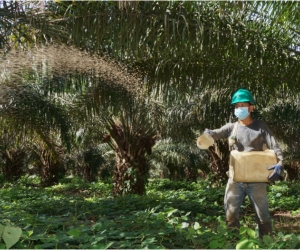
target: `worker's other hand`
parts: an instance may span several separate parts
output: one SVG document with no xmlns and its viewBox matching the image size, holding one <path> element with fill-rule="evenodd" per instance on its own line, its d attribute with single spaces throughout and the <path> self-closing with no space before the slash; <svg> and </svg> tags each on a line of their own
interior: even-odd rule
<svg viewBox="0 0 300 250">
<path fill-rule="evenodd" d="M 268 170 L 274 170 L 272 174 L 268 176 L 269 181 L 274 182 L 274 181 L 278 181 L 280 178 L 284 170 L 283 166 L 277 164 L 275 165 L 274 165 L 268 168 Z"/>
<path fill-rule="evenodd" d="M 206 128 L 203 133 L 207 133 L 211 135 L 212 137 L 213 134 L 210 130 Z"/>
</svg>

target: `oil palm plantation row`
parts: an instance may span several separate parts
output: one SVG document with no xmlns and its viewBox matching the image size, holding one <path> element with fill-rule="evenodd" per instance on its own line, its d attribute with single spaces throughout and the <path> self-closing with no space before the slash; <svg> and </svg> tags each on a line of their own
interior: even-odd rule
<svg viewBox="0 0 300 250">
<path fill-rule="evenodd" d="M 14 45 L 27 49 L 32 45 L 29 38 L 19 31 L 19 24 L 34 30 L 39 39 L 35 39 L 37 48 L 36 52 L 27 52 L 27 60 L 23 60 L 11 53 L 7 55 L 6 74 L 1 84 L 4 88 L 3 96 L 13 92 L 13 98 L 3 100 L 2 119 L 3 136 L 7 135 L 5 126 L 11 129 L 13 138 L 30 138 L 21 145 L 28 145 L 33 142 L 40 162 L 53 162 L 53 172 L 44 176 L 58 176 L 69 163 L 79 169 L 73 160 L 85 157 L 79 152 L 94 152 L 102 141 L 115 153 L 115 166 L 113 172 L 115 194 L 135 193 L 144 194 L 150 166 L 151 154 L 156 141 L 172 138 L 177 149 L 164 151 L 177 158 L 183 142 L 187 149 L 194 144 L 196 136 L 206 127 L 218 127 L 233 118 L 229 100 L 232 93 L 237 87 L 247 87 L 253 91 L 258 102 L 256 116 L 268 122 L 291 154 L 290 161 L 296 159 L 297 143 L 291 144 L 280 128 L 285 125 L 293 135 L 298 133 L 293 125 L 297 118 L 294 114 L 285 119 L 286 110 L 290 107 L 291 115 L 298 111 L 298 72 L 298 3 L 214 2 L 142 2 L 123 4 L 116 2 L 49 2 L 40 10 L 34 9 L 19 11 L 15 6 L 22 3 L 8 3 L 1 5 L 3 13 L 13 13 L 5 16 L 6 29 L 1 31 L 6 40 L 0 45 L 7 51 Z M 210 166 L 217 174 L 226 168 L 226 143 L 222 142 L 210 155 L 219 164 Z M 191 166 L 197 161 L 198 169 L 205 160 L 199 153 L 198 160 L 193 161 L 183 153 L 181 162 L 167 161 L 168 157 L 159 159 L 173 171 L 179 164 Z M 87 179 L 91 178 L 91 164 L 82 163 Z M 80 48 L 83 52 L 62 45 L 48 46 L 55 41 Z M 17 115 L 11 117 L 9 108 L 14 108 Z M 30 89 L 29 95 L 23 95 L 24 89 Z M 50 28 L 57 30 L 55 34 L 49 32 Z"/>
<path fill-rule="evenodd" d="M 290 134 L 295 135 L 297 129 L 294 125 L 297 121 L 299 91 L 297 82 L 299 81 L 298 65 L 299 47 L 299 3 L 289 3 L 285 4 L 254 2 L 175 2 L 143 2 L 125 5 L 125 11 L 117 3 L 110 5 L 102 2 L 85 4 L 75 4 L 67 3 L 60 5 L 65 13 L 70 12 L 70 19 L 63 20 L 72 34 L 74 43 L 91 51 L 105 51 L 117 59 L 140 68 L 146 76 L 148 89 L 167 102 L 167 106 L 175 105 L 173 110 L 185 108 L 186 115 L 179 114 L 175 123 L 180 126 L 165 129 L 163 137 L 173 130 L 172 139 L 181 135 L 179 140 L 192 139 L 191 130 L 201 130 L 207 127 L 217 127 L 233 119 L 229 100 L 232 93 L 237 87 L 247 87 L 254 93 L 257 101 L 257 111 L 255 115 L 269 124 L 287 147 L 287 154 L 297 160 L 295 144 L 291 144 L 288 136 L 282 136 L 283 123 L 294 129 Z M 227 162 L 228 154 L 221 152 L 219 162 Z M 286 120 L 286 109 L 292 108 L 291 113 L 296 113 Z M 74 27 L 86 26 L 82 32 Z M 277 112 L 274 117 L 274 106 Z"/>
</svg>

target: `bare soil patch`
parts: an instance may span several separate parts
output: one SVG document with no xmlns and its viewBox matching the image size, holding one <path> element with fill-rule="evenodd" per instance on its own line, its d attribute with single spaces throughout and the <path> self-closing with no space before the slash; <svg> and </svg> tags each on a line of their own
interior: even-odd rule
<svg viewBox="0 0 300 250">
<path fill-rule="evenodd" d="M 274 220 L 274 228 L 278 231 L 280 231 L 286 233 L 291 233 L 300 234 L 300 215 L 293 215 L 289 212 L 275 212 L 272 216 L 272 217 Z"/>
</svg>

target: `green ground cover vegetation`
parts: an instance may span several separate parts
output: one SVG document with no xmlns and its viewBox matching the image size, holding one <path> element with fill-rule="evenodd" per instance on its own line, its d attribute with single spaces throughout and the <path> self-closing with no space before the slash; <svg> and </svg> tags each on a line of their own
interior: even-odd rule
<svg viewBox="0 0 300 250">
<path fill-rule="evenodd" d="M 196 183 L 172 181 L 164 179 L 153 179 L 148 183 L 146 196 L 132 195 L 113 197 L 111 182 L 97 182 L 89 183 L 77 178 L 65 178 L 59 184 L 45 188 L 40 187 L 38 178 L 26 176 L 14 183 L 3 182 L 0 192 L 1 198 L 1 224 L 19 227 L 23 230 L 19 241 L 11 248 L 52 249 L 102 249 L 109 248 L 118 249 L 163 248 L 167 249 L 198 248 L 214 249 L 219 248 L 245 248 L 288 249 L 300 247 L 300 226 L 297 218 L 300 214 L 299 206 L 300 198 L 299 183 L 283 182 L 268 186 L 271 213 L 273 218 L 274 238 L 265 236 L 263 242 L 257 241 L 257 230 L 253 212 L 248 200 L 243 204 L 241 220 L 242 226 L 238 235 L 226 230 L 224 221 L 223 202 L 224 187 L 211 187 L 209 181 L 202 180 Z M 289 216 L 278 216 L 288 214 Z"/>
</svg>

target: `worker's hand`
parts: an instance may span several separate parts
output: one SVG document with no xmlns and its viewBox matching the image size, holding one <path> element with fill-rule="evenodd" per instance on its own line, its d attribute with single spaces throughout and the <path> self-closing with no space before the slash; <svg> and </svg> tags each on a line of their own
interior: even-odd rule
<svg viewBox="0 0 300 250">
<path fill-rule="evenodd" d="M 212 137 L 213 134 L 210 130 L 206 128 L 203 133 L 207 133 L 211 135 Z"/>
<path fill-rule="evenodd" d="M 281 175 L 282 174 L 284 169 L 283 166 L 277 164 L 275 165 L 274 165 L 268 168 L 268 170 L 274 170 L 272 174 L 268 176 L 269 181 L 274 182 L 274 181 L 278 181 L 280 179 Z"/>
</svg>

